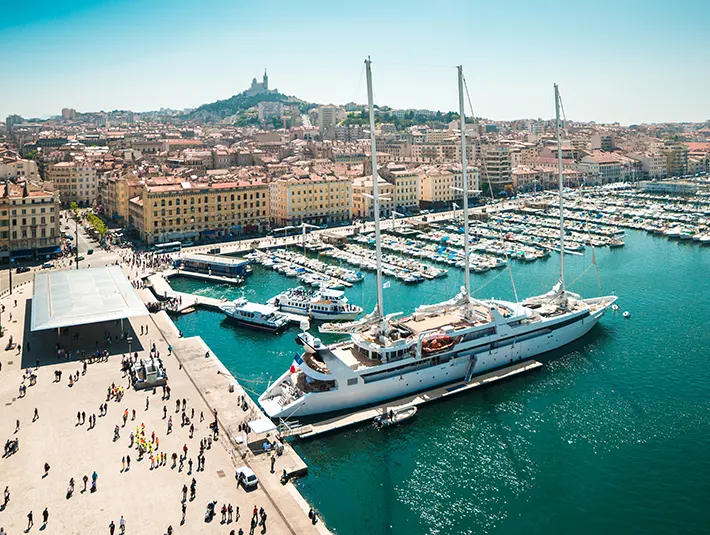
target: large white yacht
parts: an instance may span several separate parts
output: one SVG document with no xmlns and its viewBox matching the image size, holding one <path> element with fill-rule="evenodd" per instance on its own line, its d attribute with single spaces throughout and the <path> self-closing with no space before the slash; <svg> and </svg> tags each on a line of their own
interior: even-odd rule
<svg viewBox="0 0 710 535">
<path fill-rule="evenodd" d="M 556 349 L 579 338 L 588 332 L 615 300 L 615 296 L 587 299 L 562 290 L 559 283 L 550 293 L 530 299 L 520 304 L 497 300 L 480 301 L 469 298 L 464 291 L 452 301 L 420 308 L 411 316 L 387 322 L 386 333 L 379 322 L 369 325 L 362 331 L 351 334 L 351 340 L 328 346 L 309 333 L 301 333 L 297 338 L 306 351 L 296 357 L 291 367 L 260 396 L 259 403 L 270 417 L 306 416 L 356 407 L 401 397 L 417 391 L 466 378 Z"/>
<path fill-rule="evenodd" d="M 469 262 L 468 186 L 465 135 L 461 135 L 464 221 L 465 286 L 455 298 L 439 304 L 418 307 L 412 316 L 398 318 L 384 315 L 377 180 L 376 148 L 370 65 L 369 59 L 366 64 L 371 128 L 374 212 L 377 257 L 378 295 L 377 307 L 372 314 L 350 324 L 328 325 L 325 331 L 349 333 L 350 340 L 327 346 L 313 335 L 303 332 L 296 339 L 306 350 L 296 357 L 289 370 L 280 376 L 258 399 L 262 408 L 272 419 L 314 415 L 372 404 L 405 396 L 414 392 L 461 380 L 470 381 L 473 376 L 557 349 L 584 336 L 616 300 L 615 296 L 585 299 L 565 289 L 564 272 L 564 233 L 559 105 L 559 94 L 555 84 L 555 99 L 557 122 L 559 197 L 560 207 L 560 279 L 550 292 L 517 303 L 499 300 L 478 300 L 471 296 Z M 459 95 L 460 117 L 464 117 L 462 68 L 459 66 Z"/>
<path fill-rule="evenodd" d="M 362 308 L 349 303 L 343 291 L 323 288 L 315 291 L 307 290 L 302 287 L 298 287 L 285 291 L 267 302 L 285 312 L 307 316 L 311 319 L 333 321 L 353 320 L 362 312 Z"/>
</svg>

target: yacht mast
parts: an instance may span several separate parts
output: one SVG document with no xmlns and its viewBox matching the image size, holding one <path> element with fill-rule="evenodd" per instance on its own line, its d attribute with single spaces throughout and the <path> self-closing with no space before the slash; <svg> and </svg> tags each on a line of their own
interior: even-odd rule
<svg viewBox="0 0 710 535">
<path fill-rule="evenodd" d="M 471 294 L 470 289 L 470 264 L 469 241 L 469 218 L 468 201 L 469 189 L 467 169 L 466 136 L 465 120 L 463 86 L 463 67 L 458 65 L 458 80 L 459 102 L 462 163 L 462 181 L 463 203 L 464 237 L 464 241 L 465 269 L 464 273 L 465 279 L 465 289 L 467 298 L 470 299 Z"/>
<path fill-rule="evenodd" d="M 561 137 L 560 106 L 560 101 L 558 85 L 554 83 L 555 100 L 556 122 L 557 156 L 558 162 L 559 209 L 560 213 L 560 277 L 561 293 L 564 294 L 565 290 L 564 261 L 564 256 L 565 252 L 564 245 L 564 218 L 563 211 L 564 207 L 563 192 L 562 158 Z"/>
<path fill-rule="evenodd" d="M 371 158 L 373 189 L 373 202 L 376 248 L 377 293 L 377 314 L 382 321 L 385 317 L 384 309 L 383 292 L 382 261 L 380 227 L 380 208 L 378 190 L 378 175 L 376 151 L 376 140 L 373 93 L 371 66 L 371 61 L 369 56 L 366 61 L 367 90 L 371 139 Z"/>
</svg>

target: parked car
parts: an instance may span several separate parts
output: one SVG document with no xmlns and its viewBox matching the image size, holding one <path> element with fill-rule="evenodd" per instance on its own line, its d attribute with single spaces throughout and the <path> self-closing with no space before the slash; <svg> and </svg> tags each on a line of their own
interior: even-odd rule
<svg viewBox="0 0 710 535">
<path fill-rule="evenodd" d="M 30 270 L 30 268 L 26 266 L 20 266 L 16 268 L 16 273 L 19 274 L 23 273 L 31 271 Z"/>
<path fill-rule="evenodd" d="M 86 258 L 82 255 L 79 255 L 77 258 L 78 261 L 82 261 Z"/>
<path fill-rule="evenodd" d="M 236 473 L 235 476 L 239 485 L 240 483 L 247 490 L 255 488 L 258 486 L 258 479 L 256 475 L 248 466 L 243 466 L 236 469 Z"/>
<path fill-rule="evenodd" d="M 42 268 L 52 268 L 54 267 L 54 263 L 50 261 L 42 264 Z"/>
</svg>

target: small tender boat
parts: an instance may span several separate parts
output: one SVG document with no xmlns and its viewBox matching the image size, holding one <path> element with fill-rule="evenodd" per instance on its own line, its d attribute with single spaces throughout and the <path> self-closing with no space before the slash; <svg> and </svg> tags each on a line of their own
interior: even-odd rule
<svg viewBox="0 0 710 535">
<path fill-rule="evenodd" d="M 393 409 L 392 409 L 374 418 L 373 423 L 376 428 L 380 429 L 401 423 L 413 417 L 417 412 L 417 406 L 408 405 Z"/>
<path fill-rule="evenodd" d="M 189 314 L 196 311 L 194 307 L 189 307 L 184 309 L 181 312 L 181 314 L 186 315 L 184 314 Z"/>
<path fill-rule="evenodd" d="M 627 319 L 630 318 L 630 313 L 628 311 L 624 311 L 626 312 L 623 312 L 622 316 Z"/>
</svg>

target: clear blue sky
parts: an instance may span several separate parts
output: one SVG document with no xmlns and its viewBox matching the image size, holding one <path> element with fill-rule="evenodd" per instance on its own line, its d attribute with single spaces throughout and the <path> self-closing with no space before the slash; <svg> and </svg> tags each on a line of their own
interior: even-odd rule
<svg viewBox="0 0 710 535">
<path fill-rule="evenodd" d="M 167 107 L 181 109 L 228 97 L 240 91 L 268 68 L 271 87 L 313 102 L 366 101 L 363 61 L 368 54 L 372 56 L 376 103 L 394 106 L 449 110 L 457 107 L 455 64 L 463 64 L 476 114 L 496 119 L 552 116 L 553 108 L 552 83 L 559 82 L 569 119 L 622 122 L 702 121 L 710 119 L 710 41 L 708 35 L 710 0 L 678 0 L 518 1 L 443 0 L 273 1 L 269 0 L 201 2 L 190 0 L 39 0 L 30 4 L 4 1 L 0 14 L 0 118 L 14 112 L 26 117 L 59 114 L 63 106 L 83 111 L 126 109 L 142 111 Z"/>
</svg>

